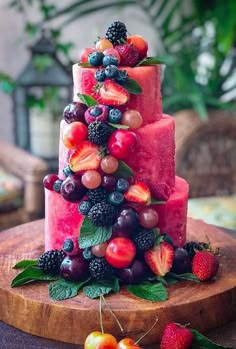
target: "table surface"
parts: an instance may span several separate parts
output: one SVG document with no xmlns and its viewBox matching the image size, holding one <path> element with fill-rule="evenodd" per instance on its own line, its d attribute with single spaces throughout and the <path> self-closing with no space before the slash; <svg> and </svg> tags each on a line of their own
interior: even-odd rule
<svg viewBox="0 0 236 349">
<path fill-rule="evenodd" d="M 0 322 L 0 349 L 21 349 L 25 348 L 30 349 L 43 349 L 47 348 L 64 349 L 78 349 L 83 347 L 75 344 L 70 344 L 39 337 L 26 333 L 7 324 L 1 321 Z M 233 321 L 222 327 L 217 329 L 212 330 L 205 334 L 209 338 L 216 342 L 225 346 L 231 346 L 232 348 L 236 348 L 236 321 Z M 223 228 L 220 228 L 229 234 L 236 239 L 236 231 Z M 23 231 L 27 228 L 27 223 L 16 228 Z M 12 229 L 17 229 L 15 228 L 9 229 L 7 233 L 11 234 Z M 148 349 L 148 346 L 145 346 L 145 349 Z M 156 344 L 153 348 L 157 348 Z"/>
</svg>

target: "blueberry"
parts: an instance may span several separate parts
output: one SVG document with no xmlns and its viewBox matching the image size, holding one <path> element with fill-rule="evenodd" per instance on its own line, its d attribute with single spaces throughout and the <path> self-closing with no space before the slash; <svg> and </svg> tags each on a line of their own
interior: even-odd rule
<svg viewBox="0 0 236 349">
<path fill-rule="evenodd" d="M 116 189 L 120 192 L 123 193 L 127 191 L 129 187 L 130 184 L 129 183 L 126 179 L 122 178 L 119 178 L 117 181 L 116 185 Z"/>
<path fill-rule="evenodd" d="M 101 68 L 99 69 L 97 69 L 95 73 L 95 79 L 99 82 L 101 82 L 105 80 L 106 78 L 105 69 Z"/>
<path fill-rule="evenodd" d="M 67 166 L 66 166 L 63 168 L 63 172 L 65 176 L 66 177 L 67 177 L 72 174 L 74 173 L 70 168 L 68 164 Z"/>
<path fill-rule="evenodd" d="M 82 253 L 84 259 L 88 261 L 89 261 L 95 258 L 95 256 L 92 252 L 90 247 L 86 248 L 85 248 Z"/>
<path fill-rule="evenodd" d="M 119 69 L 114 65 L 108 65 L 105 69 L 105 73 L 107 77 L 112 78 L 116 78 L 114 77 L 118 76 Z"/>
<path fill-rule="evenodd" d="M 80 202 L 78 208 L 79 212 L 84 215 L 87 215 L 89 212 L 92 206 L 92 203 L 88 200 L 84 200 Z"/>
<path fill-rule="evenodd" d="M 92 65 L 93 66 L 98 66 L 102 64 L 104 55 L 103 52 L 99 51 L 95 51 L 91 53 L 90 53 L 88 57 L 88 63 Z"/>
<path fill-rule="evenodd" d="M 122 117 L 122 113 L 119 109 L 115 108 L 113 108 L 109 110 L 108 119 L 111 123 L 119 123 Z"/>
<path fill-rule="evenodd" d="M 61 179 L 57 179 L 54 183 L 53 186 L 53 190 L 58 193 L 60 193 L 61 186 L 63 181 Z"/>
<path fill-rule="evenodd" d="M 121 192 L 117 191 L 113 191 L 115 192 L 110 193 L 108 199 L 109 203 L 110 203 L 117 206 L 121 205 L 124 201 L 124 196 Z"/>
<path fill-rule="evenodd" d="M 94 106 L 96 107 L 94 107 L 89 111 L 91 115 L 96 117 L 102 114 L 103 111 L 102 110 L 100 107 Z"/>
<path fill-rule="evenodd" d="M 122 83 L 121 84 L 126 82 L 128 78 L 128 74 L 126 70 L 118 70 L 118 74 L 115 79 L 118 83 Z"/>
<path fill-rule="evenodd" d="M 102 62 L 104 67 L 107 67 L 109 65 L 113 65 L 118 66 L 118 60 L 116 56 L 112 55 L 105 55 L 103 58 L 103 62 Z"/>
</svg>

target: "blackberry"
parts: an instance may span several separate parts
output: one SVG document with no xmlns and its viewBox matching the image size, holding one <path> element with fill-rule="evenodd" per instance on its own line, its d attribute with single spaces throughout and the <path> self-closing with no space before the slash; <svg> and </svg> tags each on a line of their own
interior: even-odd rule
<svg viewBox="0 0 236 349">
<path fill-rule="evenodd" d="M 80 202 L 78 206 L 78 209 L 81 214 L 86 216 L 86 214 L 87 216 L 89 212 L 92 206 L 92 205 L 91 201 L 87 200 L 84 200 Z"/>
<path fill-rule="evenodd" d="M 60 266 L 63 260 L 66 256 L 66 254 L 63 250 L 59 250 L 55 249 L 56 250 L 51 250 L 47 251 L 40 256 L 38 260 L 38 265 L 41 270 L 45 273 L 54 275 L 59 273 L 60 269 Z"/>
<path fill-rule="evenodd" d="M 190 241 L 191 242 L 187 242 L 184 246 L 184 248 L 187 252 L 191 259 L 193 259 L 194 255 L 195 255 L 196 251 L 200 251 L 206 249 L 208 249 L 209 245 L 209 244 L 204 242 L 200 242 Z"/>
<path fill-rule="evenodd" d="M 98 257 L 90 261 L 89 266 L 89 270 L 92 278 L 96 280 L 100 280 L 107 279 L 111 278 L 112 274 L 113 276 L 114 274 L 115 269 L 109 264 L 108 263 L 104 257 L 98 258 Z"/>
<path fill-rule="evenodd" d="M 98 187 L 94 189 L 89 189 L 87 192 L 88 199 L 90 200 L 93 205 L 99 202 L 106 200 L 107 196 L 107 191 L 101 186 Z"/>
<path fill-rule="evenodd" d="M 109 26 L 105 36 L 106 36 L 107 39 L 114 45 L 120 44 L 122 41 L 126 41 L 127 37 L 127 30 L 125 24 L 119 21 L 115 21 L 117 22 L 114 22 Z"/>
<path fill-rule="evenodd" d="M 155 239 L 155 235 L 153 230 L 149 229 L 142 229 L 137 233 L 133 234 L 132 238 L 136 245 L 139 250 L 144 251 L 149 249 L 153 247 L 154 245 Z"/>
<path fill-rule="evenodd" d="M 88 127 L 88 139 L 93 143 L 100 145 L 104 144 L 107 140 L 111 133 L 110 128 L 106 123 L 102 121 L 97 120 L 95 121 L 90 123 Z"/>
<path fill-rule="evenodd" d="M 91 208 L 88 214 L 88 217 L 95 226 L 108 226 L 113 224 L 114 222 L 115 217 L 116 213 L 116 210 L 114 206 L 103 201 L 96 204 Z"/>
</svg>

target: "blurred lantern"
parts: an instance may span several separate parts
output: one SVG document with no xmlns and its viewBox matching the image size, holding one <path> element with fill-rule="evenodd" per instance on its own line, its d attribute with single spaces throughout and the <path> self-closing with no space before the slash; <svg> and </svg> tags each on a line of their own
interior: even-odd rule
<svg viewBox="0 0 236 349">
<path fill-rule="evenodd" d="M 57 57 L 55 45 L 52 39 L 43 30 L 41 36 L 37 42 L 30 48 L 31 54 L 31 59 L 18 77 L 13 95 L 15 122 L 15 141 L 21 148 L 26 149 L 37 155 L 53 161 L 57 156 L 58 152 L 59 130 L 59 119 L 65 106 L 71 101 L 71 90 L 72 82 L 71 75 L 68 70 Z M 51 149 L 52 146 L 57 149 Z M 56 132 L 53 136 L 53 131 Z"/>
</svg>

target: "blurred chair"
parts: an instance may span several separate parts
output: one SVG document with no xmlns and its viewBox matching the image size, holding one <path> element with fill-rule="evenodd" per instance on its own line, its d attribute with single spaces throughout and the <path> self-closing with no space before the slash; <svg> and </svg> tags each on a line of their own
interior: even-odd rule
<svg viewBox="0 0 236 349">
<path fill-rule="evenodd" d="M 44 176 L 48 171 L 48 164 L 43 160 L 12 144 L 0 140 L 0 231 L 7 228 L 30 221 L 44 217 L 44 193 L 42 181 Z"/>
</svg>

